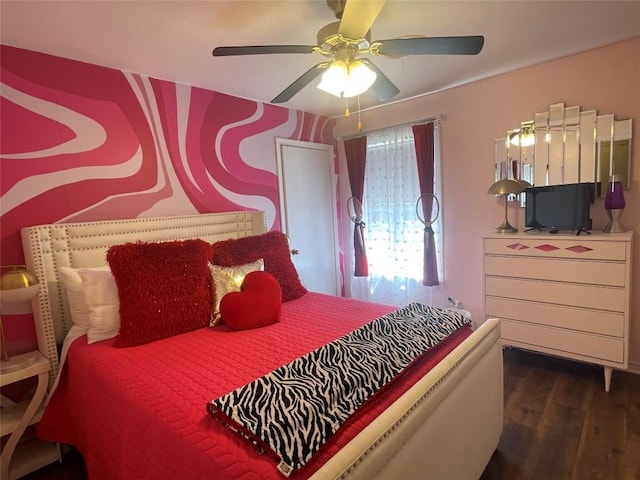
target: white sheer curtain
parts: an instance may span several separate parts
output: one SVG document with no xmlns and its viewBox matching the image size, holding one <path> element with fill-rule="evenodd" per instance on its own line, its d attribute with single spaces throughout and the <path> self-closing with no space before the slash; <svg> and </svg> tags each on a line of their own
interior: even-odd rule
<svg viewBox="0 0 640 480">
<path fill-rule="evenodd" d="M 363 204 L 365 227 L 365 241 L 369 263 L 369 277 L 352 278 L 352 297 L 393 305 L 402 306 L 415 301 L 445 307 L 442 237 L 442 210 L 434 226 L 440 285 L 435 287 L 422 286 L 424 245 L 423 240 L 423 226 L 416 214 L 416 201 L 420 197 L 414 141 L 411 125 L 367 133 L 367 154 Z M 434 194 L 441 200 L 439 140 L 439 126 L 437 121 L 434 126 L 435 148 Z"/>
</svg>

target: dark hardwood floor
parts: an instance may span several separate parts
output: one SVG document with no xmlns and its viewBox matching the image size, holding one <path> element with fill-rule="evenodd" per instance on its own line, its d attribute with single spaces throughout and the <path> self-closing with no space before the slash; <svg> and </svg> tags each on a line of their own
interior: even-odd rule
<svg viewBox="0 0 640 480">
<path fill-rule="evenodd" d="M 640 480 L 640 375 L 614 371 L 610 394 L 604 392 L 603 373 L 599 367 L 508 348 L 504 351 L 505 369 L 505 416 L 503 433 L 498 447 L 480 480 Z M 24 478 L 28 480 L 87 480 L 81 456 L 72 452 L 65 455 L 63 463 L 49 466 Z M 434 480 L 456 480 L 452 479 L 429 479 Z"/>
<path fill-rule="evenodd" d="M 640 375 L 614 371 L 610 393 L 604 392 L 603 368 L 507 348 L 504 352 L 505 366 L 505 411 L 504 428 L 499 445 L 480 480 L 542 479 L 565 480 L 640 480 Z"/>
<path fill-rule="evenodd" d="M 63 454 L 63 461 L 60 463 L 56 463 L 42 468 L 22 478 L 21 480 L 87 480 L 88 476 L 86 470 L 82 457 L 74 448 Z"/>
</svg>

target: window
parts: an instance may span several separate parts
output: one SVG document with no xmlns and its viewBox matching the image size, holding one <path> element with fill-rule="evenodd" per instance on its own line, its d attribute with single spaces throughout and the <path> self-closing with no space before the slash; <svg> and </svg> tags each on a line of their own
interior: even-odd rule
<svg viewBox="0 0 640 480">
<path fill-rule="evenodd" d="M 354 278 L 352 284 L 352 296 L 382 303 L 401 306 L 416 301 L 438 305 L 444 304 L 436 294 L 442 287 L 426 287 L 422 285 L 424 245 L 423 236 L 424 226 L 416 214 L 416 203 L 420 195 L 414 142 L 411 126 L 403 126 L 367 134 L 367 152 L 363 204 L 365 228 L 365 242 L 369 267 L 369 277 Z M 439 129 L 437 122 L 434 129 L 435 145 L 435 158 L 434 193 L 440 199 Z M 438 269 L 443 285 L 441 215 L 432 227 L 435 234 Z"/>
</svg>

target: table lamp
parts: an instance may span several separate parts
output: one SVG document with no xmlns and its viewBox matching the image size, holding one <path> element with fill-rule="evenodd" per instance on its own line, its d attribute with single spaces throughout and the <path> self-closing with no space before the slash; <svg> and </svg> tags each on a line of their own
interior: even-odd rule
<svg viewBox="0 0 640 480">
<path fill-rule="evenodd" d="M 623 188 L 622 177 L 619 175 L 612 175 L 609 179 L 606 192 L 604 206 L 610 220 L 603 230 L 606 233 L 621 233 L 626 231 L 620 222 L 619 219 L 626 205 L 623 192 Z"/>
<path fill-rule="evenodd" d="M 1 266 L 2 273 L 0 276 L 0 309 L 2 304 L 15 303 L 25 303 L 29 301 L 37 295 L 39 290 L 39 286 L 38 279 L 22 265 L 11 265 L 7 266 Z M 27 366 L 35 361 L 36 356 L 30 353 L 16 356 L 10 358 L 7 351 L 1 316 L 0 314 L 0 332 L 2 353 L 2 357 L 0 361 L 0 372 L 7 373 L 21 369 Z"/>
<path fill-rule="evenodd" d="M 518 231 L 517 229 L 509 224 L 507 216 L 507 209 L 508 205 L 507 196 L 511 194 L 518 194 L 524 191 L 525 185 L 522 183 L 513 179 L 505 178 L 494 183 L 489 189 L 488 194 L 499 196 L 504 196 L 505 208 L 505 218 L 503 224 L 495 228 L 493 232 L 500 233 L 514 233 Z"/>
</svg>

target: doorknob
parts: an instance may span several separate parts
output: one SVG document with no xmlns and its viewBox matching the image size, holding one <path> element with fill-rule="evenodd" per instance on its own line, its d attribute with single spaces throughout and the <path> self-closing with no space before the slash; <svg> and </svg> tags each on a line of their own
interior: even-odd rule
<svg viewBox="0 0 640 480">
<path fill-rule="evenodd" d="M 299 250 L 297 249 L 292 249 L 291 251 L 291 255 L 297 255 L 299 254 Z"/>
</svg>

